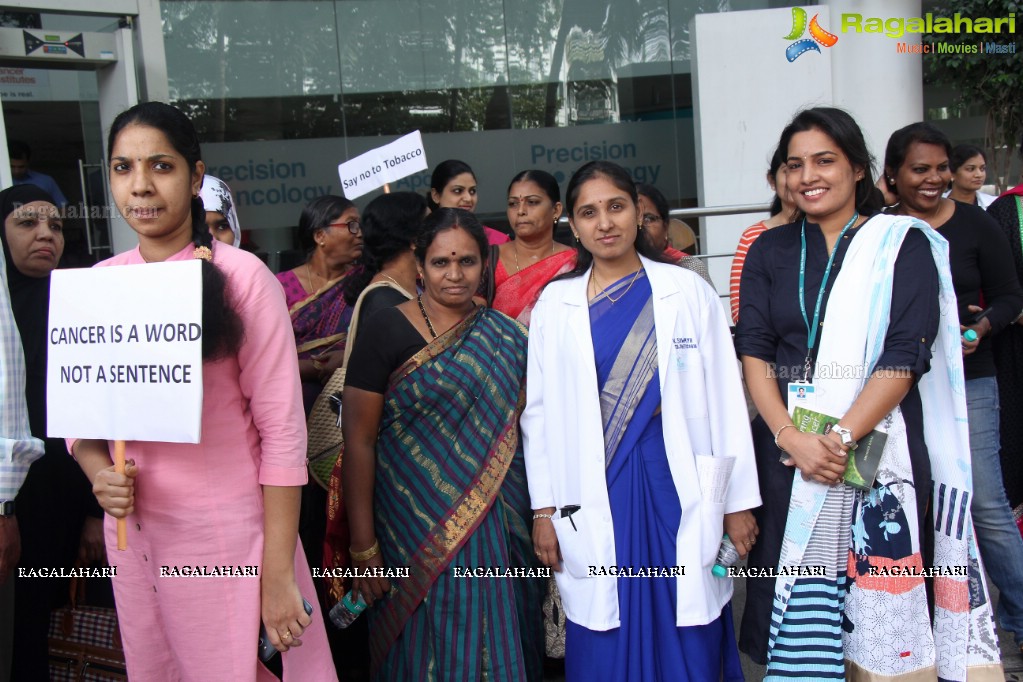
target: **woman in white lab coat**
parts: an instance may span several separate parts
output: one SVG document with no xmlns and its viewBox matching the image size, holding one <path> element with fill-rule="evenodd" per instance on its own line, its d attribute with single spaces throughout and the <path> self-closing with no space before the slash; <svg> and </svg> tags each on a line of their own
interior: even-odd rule
<svg viewBox="0 0 1023 682">
<path fill-rule="evenodd" d="M 566 673 L 567 680 L 742 680 L 730 613 L 731 581 L 711 573 L 725 531 L 744 555 L 755 541 L 757 529 L 748 510 L 761 504 L 746 409 L 724 310 L 714 290 L 692 272 L 662 262 L 640 234 L 636 189 L 625 170 L 615 164 L 598 160 L 577 170 L 567 189 L 567 208 L 578 251 L 578 267 L 547 286 L 534 309 L 530 331 L 526 408 L 521 419 L 534 521 L 533 540 L 539 560 L 555 568 L 567 618 Z"/>
</svg>

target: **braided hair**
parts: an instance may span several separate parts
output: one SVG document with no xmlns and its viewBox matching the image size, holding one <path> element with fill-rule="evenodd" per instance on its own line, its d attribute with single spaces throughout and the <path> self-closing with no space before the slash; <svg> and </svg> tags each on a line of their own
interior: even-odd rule
<svg viewBox="0 0 1023 682">
<path fill-rule="evenodd" d="M 202 355 L 204 360 L 214 360 L 233 355 L 240 347 L 244 334 L 242 321 L 228 300 L 226 276 L 211 260 L 202 259 Z M 112 123 L 108 139 L 107 155 L 110 159 L 118 136 L 127 127 L 135 125 L 153 128 L 164 134 L 170 144 L 186 161 L 194 173 L 201 159 L 199 140 L 193 125 L 188 117 L 177 108 L 161 102 L 145 102 L 134 106 L 118 115 Z M 213 249 L 213 238 L 205 223 L 206 212 L 201 197 L 193 195 L 190 204 L 192 241 L 197 248 Z"/>
</svg>

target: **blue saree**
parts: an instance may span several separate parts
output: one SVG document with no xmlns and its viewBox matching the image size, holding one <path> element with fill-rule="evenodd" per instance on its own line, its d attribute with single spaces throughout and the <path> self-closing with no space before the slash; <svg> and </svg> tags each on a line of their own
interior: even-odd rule
<svg viewBox="0 0 1023 682">
<path fill-rule="evenodd" d="M 634 281 L 632 274 L 611 286 L 602 294 L 590 302 L 590 318 L 604 431 L 606 472 L 618 566 L 639 569 L 677 565 L 676 536 L 681 520 L 681 506 L 669 467 L 662 428 L 653 308 L 650 283 L 643 271 Z M 568 620 L 566 639 L 566 680 L 645 682 L 663 680 L 701 682 L 708 680 L 742 680 L 730 606 L 726 606 L 719 618 L 704 626 L 676 627 L 678 577 L 617 578 L 621 627 L 606 631 L 592 631 Z"/>
</svg>

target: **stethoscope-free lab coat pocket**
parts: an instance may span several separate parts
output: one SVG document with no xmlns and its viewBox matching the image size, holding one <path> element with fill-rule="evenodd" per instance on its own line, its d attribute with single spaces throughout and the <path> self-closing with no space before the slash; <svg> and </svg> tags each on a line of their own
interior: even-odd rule
<svg viewBox="0 0 1023 682">
<path fill-rule="evenodd" d="M 557 512 L 552 520 L 557 535 L 564 568 L 573 578 L 585 578 L 607 573 L 605 561 L 613 558 L 613 527 L 609 510 L 603 516 L 591 510 L 579 509 L 569 516 L 561 517 Z"/>
</svg>

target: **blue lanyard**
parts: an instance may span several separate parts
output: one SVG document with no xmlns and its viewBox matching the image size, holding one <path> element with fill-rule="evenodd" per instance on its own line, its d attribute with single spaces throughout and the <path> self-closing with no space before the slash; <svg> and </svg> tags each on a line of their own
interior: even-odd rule
<svg viewBox="0 0 1023 682">
<path fill-rule="evenodd" d="M 819 324 L 819 319 L 823 295 L 828 282 L 834 259 L 842 239 L 846 233 L 859 217 L 858 212 L 854 212 L 853 216 L 840 232 L 829 257 L 817 297 L 812 327 L 808 318 L 805 303 L 805 280 L 807 249 L 805 231 L 805 217 L 801 227 L 801 256 L 799 276 L 799 302 L 802 315 L 807 328 L 808 336 L 807 361 L 807 368 L 809 368 L 809 356 L 815 346 Z"/>
</svg>

